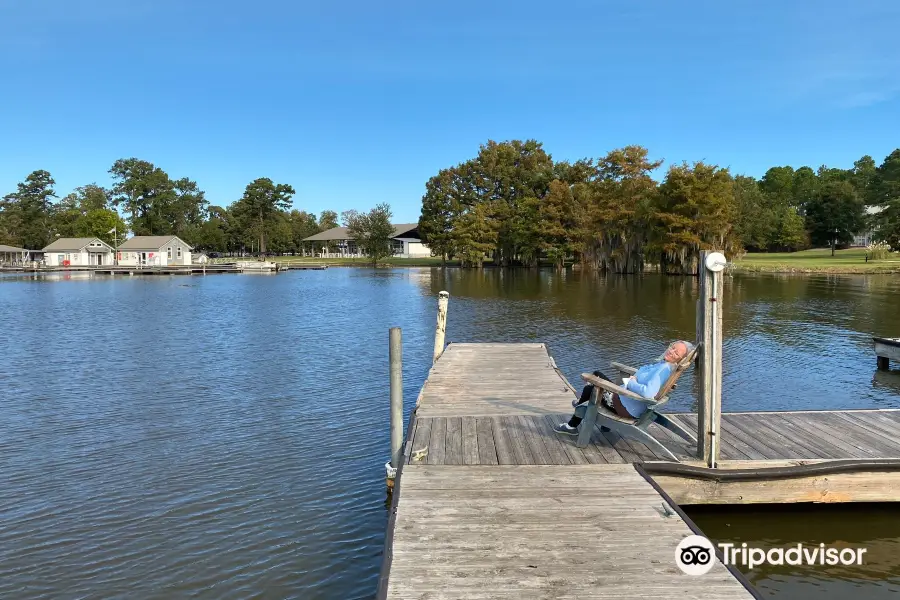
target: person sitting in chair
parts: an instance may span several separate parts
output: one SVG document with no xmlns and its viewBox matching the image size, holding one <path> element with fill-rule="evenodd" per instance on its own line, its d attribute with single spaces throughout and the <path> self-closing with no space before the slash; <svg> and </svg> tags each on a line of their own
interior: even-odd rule
<svg viewBox="0 0 900 600">
<path fill-rule="evenodd" d="M 654 398 L 678 364 L 693 349 L 693 345 L 688 342 L 680 340 L 671 344 L 657 362 L 640 367 L 633 376 L 629 377 L 621 387 L 649 399 Z M 639 418 L 647 409 L 646 405 L 638 401 L 603 390 L 599 399 L 601 404 L 617 415 L 628 418 Z M 594 388 L 593 384 L 588 384 L 584 388 L 579 399 L 573 401 L 576 411 L 567 423 L 561 423 L 555 428 L 555 432 L 571 435 L 578 435 L 578 427 L 584 416 Z M 602 379 L 613 381 L 598 370 L 592 373 Z"/>
</svg>

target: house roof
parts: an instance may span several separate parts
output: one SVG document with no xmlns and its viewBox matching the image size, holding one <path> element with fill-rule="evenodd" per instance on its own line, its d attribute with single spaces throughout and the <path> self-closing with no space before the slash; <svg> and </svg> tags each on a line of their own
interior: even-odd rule
<svg viewBox="0 0 900 600">
<path fill-rule="evenodd" d="M 11 253 L 23 253 L 30 251 L 22 248 L 5 245 L 0 244 L 0 252 Z"/>
<path fill-rule="evenodd" d="M 348 240 L 353 238 L 348 234 L 347 227 L 336 227 L 305 238 L 303 241 L 327 241 Z M 392 237 L 397 238 L 417 228 L 419 223 L 413 223 L 411 224 L 393 224 L 394 230 Z"/>
<path fill-rule="evenodd" d="M 165 235 L 163 236 L 135 236 L 120 244 L 118 248 L 121 250 L 143 250 L 147 249 L 158 250 L 169 243 L 173 240 L 177 240 L 187 247 L 188 251 L 193 248 L 176 235 Z"/>
<path fill-rule="evenodd" d="M 59 238 L 41 250 L 44 252 L 53 251 L 79 251 L 90 244 L 91 242 L 98 241 L 102 243 L 111 250 L 112 248 L 107 244 L 98 238 L 94 237 L 85 237 L 81 238 Z"/>
</svg>

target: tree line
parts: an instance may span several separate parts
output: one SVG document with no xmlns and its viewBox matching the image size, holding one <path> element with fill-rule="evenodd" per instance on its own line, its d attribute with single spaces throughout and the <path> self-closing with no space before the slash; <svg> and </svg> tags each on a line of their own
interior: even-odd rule
<svg viewBox="0 0 900 600">
<path fill-rule="evenodd" d="M 227 207 L 211 205 L 196 182 L 186 177 L 174 178 L 153 163 L 133 158 L 116 160 L 109 171 L 113 185 L 105 188 L 94 183 L 80 187 L 62 198 L 57 197 L 54 179 L 47 170 L 35 170 L 17 185 L 17 189 L 0 199 L 0 243 L 35 250 L 43 249 L 58 237 L 97 237 L 112 245 L 117 232 L 120 243 L 129 229 L 135 235 L 177 235 L 197 249 L 233 253 L 297 253 L 314 248 L 302 239 L 338 225 L 338 213 L 330 210 L 323 211 L 319 216 L 292 208 L 293 186 L 266 178 L 256 179 L 247 185 L 242 197 Z"/>
<path fill-rule="evenodd" d="M 476 157 L 440 171 L 427 181 L 418 230 L 435 255 L 477 267 L 490 258 L 495 264 L 536 266 L 542 258 L 561 267 L 569 257 L 579 261 L 583 267 L 623 273 L 639 272 L 648 264 L 657 265 L 663 272 L 694 273 L 700 250 L 713 248 L 731 256 L 747 251 L 794 251 L 812 246 L 849 245 L 854 235 L 874 226 L 877 238 L 900 250 L 900 149 L 894 151 L 878 165 L 868 154 L 856 161 L 850 169 L 778 166 L 770 168 L 761 179 L 731 173 L 728 169 L 701 161 L 670 166 L 660 182 L 651 177 L 663 161 L 650 159 L 646 147 L 626 146 L 595 159 L 585 158 L 574 162 L 553 161 L 540 142 L 515 140 L 482 144 Z M 876 206 L 881 211 L 868 218 L 865 206 Z"/>
</svg>

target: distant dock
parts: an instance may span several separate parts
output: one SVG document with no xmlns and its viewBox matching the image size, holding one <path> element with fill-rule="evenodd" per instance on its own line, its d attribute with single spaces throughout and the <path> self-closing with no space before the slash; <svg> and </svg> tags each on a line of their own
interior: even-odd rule
<svg viewBox="0 0 900 600">
<path fill-rule="evenodd" d="M 273 262 L 260 262 L 239 261 L 232 263 L 179 265 L 161 266 L 132 266 L 110 265 L 92 266 L 28 267 L 19 266 L 11 267 L 0 267 L 0 272 L 44 274 L 45 273 L 94 273 L 99 275 L 134 276 L 175 275 L 200 275 L 234 273 L 274 273 L 293 270 L 326 270 L 328 265 L 289 265 Z"/>
<path fill-rule="evenodd" d="M 575 390 L 560 372 L 543 344 L 451 344 L 436 360 L 421 391 L 407 430 L 401 466 L 396 476 L 378 599 L 516 598 L 745 598 L 760 597 L 740 573 L 718 560 L 711 572 L 699 577 L 683 574 L 674 561 L 676 545 L 687 535 L 701 534 L 678 504 L 709 504 L 900 501 L 900 410 L 878 410 L 724 413 L 719 434 L 721 459 L 715 470 L 696 458 L 696 446 L 653 424 L 649 431 L 680 460 L 668 462 L 645 445 L 596 427 L 586 448 L 577 448 L 575 438 L 554 433 L 552 427 L 570 416 Z M 697 414 L 668 414 L 696 435 Z"/>
</svg>

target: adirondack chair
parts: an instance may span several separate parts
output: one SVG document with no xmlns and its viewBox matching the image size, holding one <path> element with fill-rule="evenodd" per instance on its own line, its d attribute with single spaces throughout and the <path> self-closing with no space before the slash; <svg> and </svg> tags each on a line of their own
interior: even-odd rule
<svg viewBox="0 0 900 600">
<path fill-rule="evenodd" d="M 677 462 L 678 458 L 667 448 L 648 432 L 649 424 L 655 423 L 675 433 L 687 441 L 696 444 L 694 436 L 682 427 L 665 416 L 659 413 L 658 409 L 668 401 L 668 396 L 682 374 L 692 363 L 696 357 L 699 346 L 695 346 L 678 364 L 654 398 L 645 398 L 609 381 L 600 378 L 592 374 L 582 374 L 582 379 L 595 386 L 581 425 L 576 445 L 582 448 L 589 445 L 595 423 L 612 431 L 623 437 L 641 442 L 659 454 Z M 622 417 L 599 402 L 600 390 L 606 390 L 643 403 L 647 405 L 647 410 L 638 418 Z M 613 361 L 612 366 L 625 376 L 634 375 L 636 369 Z"/>
</svg>

